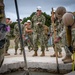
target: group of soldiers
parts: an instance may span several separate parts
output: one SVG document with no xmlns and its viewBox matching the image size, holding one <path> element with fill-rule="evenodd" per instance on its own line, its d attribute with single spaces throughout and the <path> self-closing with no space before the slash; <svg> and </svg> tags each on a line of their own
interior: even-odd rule
<svg viewBox="0 0 75 75">
<path fill-rule="evenodd" d="M 51 20 L 55 22 L 53 24 L 52 22 L 52 27 L 53 27 L 50 33 L 50 35 L 48 34 L 49 30 L 49 29 L 45 24 L 46 19 L 44 15 L 42 15 L 42 11 L 40 6 L 38 6 L 36 12 L 36 14 L 32 17 L 31 21 L 29 20 L 22 25 L 24 29 L 23 34 L 23 38 L 25 41 L 25 45 L 27 42 L 28 48 L 31 52 L 32 48 L 34 51 L 33 57 L 34 56 L 38 56 L 38 52 L 37 54 L 38 48 L 38 41 L 40 42 L 41 52 L 42 52 L 40 56 L 45 56 L 45 47 L 47 51 L 48 49 L 48 44 L 47 46 L 48 40 L 52 35 L 53 39 L 53 42 L 54 54 L 50 56 L 52 57 L 56 57 L 56 49 L 57 51 L 57 55 L 60 59 L 62 56 L 62 52 L 61 41 L 62 41 L 64 49 L 66 53 L 66 55 L 64 59 L 61 60 L 65 63 L 71 63 L 73 61 L 71 57 L 72 53 L 72 51 L 74 48 L 74 43 L 75 45 L 74 40 L 75 37 L 74 36 L 75 29 L 72 27 L 71 29 L 71 26 L 70 27 L 70 28 L 68 28 L 68 24 L 66 27 L 67 20 L 64 20 L 64 15 L 67 17 L 65 14 L 67 13 L 69 17 L 70 14 L 74 15 L 70 12 L 66 12 L 66 9 L 63 7 L 58 7 L 55 11 L 55 12 L 53 11 L 54 16 L 51 16 Z M 69 30 L 71 34 L 72 31 L 72 35 L 69 36 L 72 36 L 72 42 L 71 40 L 70 42 L 71 38 L 67 35 L 69 35 Z M 70 21 L 68 22 L 71 22 L 71 18 Z M 74 24 L 74 21 L 73 23 L 72 25 Z M 71 24 L 67 23 L 70 25 Z M 70 38 L 69 40 L 67 39 Z M 16 48 L 15 49 L 16 51 Z M 22 55 L 22 52 L 21 53 Z"/>
<path fill-rule="evenodd" d="M 23 24 L 22 25 L 22 20 L 21 19 L 19 20 L 21 24 L 22 36 L 24 44 L 25 47 L 27 44 L 29 51 L 34 50 L 34 52 L 33 56 L 37 56 L 38 55 L 37 52 L 38 48 L 38 44 L 40 41 L 41 49 L 42 53 L 41 56 L 45 56 L 45 46 L 47 51 L 48 51 L 48 43 L 49 35 L 48 37 L 49 27 L 45 25 L 45 18 L 42 14 L 41 7 L 39 6 L 38 5 L 36 13 L 32 18 L 31 20 L 26 20 L 28 21 Z M 14 39 L 15 47 L 15 55 L 17 55 L 17 51 L 19 47 L 20 44 L 20 50 L 21 50 L 20 54 L 22 54 L 22 50 L 23 50 L 21 46 L 21 42 L 19 45 L 19 43 L 21 39 L 20 40 L 20 35 L 19 31 L 18 22 L 14 27 L 14 31 L 15 41 Z M 9 55 L 8 52 L 7 55 Z"/>
<path fill-rule="evenodd" d="M 66 9 L 63 7 L 59 7 L 54 11 L 56 12 L 52 11 L 51 14 L 52 14 L 51 18 L 52 22 L 52 27 L 53 27 L 50 33 L 51 34 L 48 34 L 49 30 L 49 26 L 48 28 L 45 24 L 46 19 L 44 15 L 42 14 L 42 10 L 40 6 L 38 6 L 36 10 L 35 16 L 34 14 L 31 20 L 26 20 L 28 21 L 23 24 L 21 23 L 22 21 L 21 19 L 19 20 L 21 24 L 22 36 L 25 47 L 27 44 L 28 46 L 29 51 L 34 50 L 34 54 L 31 56 L 38 56 L 38 42 L 40 42 L 41 52 L 42 52 L 40 56 L 45 56 L 45 47 L 48 52 L 48 40 L 52 35 L 53 39 L 53 42 L 54 54 L 50 56 L 52 57 L 56 57 L 56 50 L 57 52 L 57 57 L 60 57 L 58 58 L 62 57 L 62 50 L 60 42 L 62 41 L 63 43 L 64 48 L 66 55 L 64 59 L 61 60 L 65 63 L 71 63 L 73 61 L 71 57 L 72 54 L 75 46 L 75 29 L 74 27 L 75 23 L 75 19 L 74 15 L 70 12 L 66 12 Z M 15 41 L 15 55 L 17 55 L 17 51 L 19 46 L 18 45 L 20 40 L 20 36 L 18 24 L 17 23 L 14 27 L 14 32 L 15 38 L 14 43 Z M 11 55 L 8 53 L 8 49 L 10 44 L 9 36 L 10 36 L 9 32 L 10 34 L 10 26 L 8 26 L 8 31 L 6 35 L 6 42 L 4 46 L 5 51 L 5 55 Z M 11 21 L 10 22 L 10 18 L 6 18 L 6 25 L 9 25 Z M 22 54 L 22 50 L 23 50 L 21 46 L 21 42 L 20 45 L 20 50 L 21 50 L 20 54 Z M 69 32 L 73 34 L 72 35 L 69 34 Z M 1 18 L 0 20 L 0 22 L 2 22 Z M 69 36 L 73 36 L 71 37 Z M 0 16 L 1 17 L 1 14 Z"/>
<path fill-rule="evenodd" d="M 54 44 L 57 44 L 55 45 L 56 46 L 56 50 L 60 50 L 60 52 L 61 52 L 61 47 L 60 47 L 60 40 L 62 40 L 63 45 L 66 55 L 62 60 L 64 63 L 71 63 L 73 61 L 71 57 L 73 53 L 75 51 L 75 48 L 74 47 L 75 47 L 75 36 L 74 35 L 75 35 L 75 28 L 74 28 L 74 24 L 75 24 L 75 18 L 74 18 L 74 14 L 71 12 L 67 12 L 66 9 L 64 7 L 58 7 L 55 12 L 55 17 L 52 17 L 53 20 L 55 20 L 55 24 L 58 20 L 59 24 L 57 25 L 58 26 L 58 29 L 55 29 L 57 31 L 58 34 L 57 35 L 56 38 L 54 39 Z M 62 29 L 60 30 L 60 33 L 58 32 L 59 29 Z M 54 53 L 54 55 L 53 56 L 55 56 L 56 54 Z M 57 17 L 57 20 L 56 20 Z M 62 28 L 59 28 L 62 27 Z M 58 51 L 59 52 L 59 51 Z M 60 54 L 61 54 L 61 53 Z"/>
</svg>

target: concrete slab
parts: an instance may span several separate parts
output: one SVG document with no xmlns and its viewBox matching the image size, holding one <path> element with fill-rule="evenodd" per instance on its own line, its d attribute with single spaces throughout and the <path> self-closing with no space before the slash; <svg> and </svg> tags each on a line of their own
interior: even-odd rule
<svg viewBox="0 0 75 75">
<path fill-rule="evenodd" d="M 28 69 L 29 68 L 40 68 L 49 70 L 53 70 L 56 71 L 57 69 L 56 58 L 54 57 L 50 57 L 50 54 L 51 56 L 54 52 L 52 47 L 49 47 L 49 51 L 45 51 L 46 55 L 44 57 L 40 57 L 41 52 L 40 49 L 40 47 L 38 51 L 38 56 L 34 57 L 32 57 L 32 56 L 34 52 L 34 51 L 29 52 L 27 47 L 25 47 L 26 56 Z M 24 60 L 23 55 L 19 55 L 20 51 L 19 49 L 18 51 L 18 55 L 14 55 L 15 50 L 13 49 L 9 49 L 9 51 L 8 51 L 10 54 L 10 56 L 5 56 L 4 62 L 1 68 L 0 69 L 0 73 L 3 73 L 11 70 L 20 68 L 24 68 Z M 64 64 L 63 65 L 62 59 L 63 58 L 64 58 L 65 54 L 64 50 L 62 47 L 63 52 L 62 50 L 63 57 L 62 58 L 60 58 L 58 58 L 59 67 L 60 71 L 64 70 L 62 71 L 72 70 L 72 63 Z"/>
<path fill-rule="evenodd" d="M 64 75 L 75 75 L 75 71 L 74 71 L 72 72 L 71 72 L 67 74 Z"/>
</svg>

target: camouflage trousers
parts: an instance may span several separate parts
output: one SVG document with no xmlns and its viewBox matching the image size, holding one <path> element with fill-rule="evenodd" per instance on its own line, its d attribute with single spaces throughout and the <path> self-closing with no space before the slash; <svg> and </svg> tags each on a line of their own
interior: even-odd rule
<svg viewBox="0 0 75 75">
<path fill-rule="evenodd" d="M 56 45 L 56 49 L 59 53 L 59 55 L 62 51 L 62 49 L 60 43 L 55 43 L 57 44 L 53 44 L 54 51 L 55 53 L 55 47 Z"/>
<path fill-rule="evenodd" d="M 62 52 L 61 43 L 62 42 L 59 42 L 55 44 L 54 43 L 54 38 L 52 39 L 53 43 L 54 53 L 55 51 L 55 47 L 56 45 L 56 49 L 60 54 Z"/>
<path fill-rule="evenodd" d="M 10 45 L 10 38 L 6 38 L 6 42 L 4 46 L 5 52 L 5 54 L 8 50 Z"/>
<path fill-rule="evenodd" d="M 67 56 L 71 56 L 72 54 L 69 50 L 67 44 L 66 35 L 64 34 L 62 38 L 62 42 L 66 55 Z"/>
<path fill-rule="evenodd" d="M 44 40 L 45 48 L 48 49 L 48 39 L 49 39 L 48 35 L 44 35 Z"/>
<path fill-rule="evenodd" d="M 26 47 L 26 43 L 27 44 L 29 51 L 32 47 L 33 49 L 33 36 L 32 35 L 28 35 L 24 37 L 28 39 L 24 40 L 24 44 Z"/>
<path fill-rule="evenodd" d="M 3 48 L 1 49 L 0 50 L 0 68 L 2 64 L 4 59 L 4 48 Z"/>
<path fill-rule="evenodd" d="M 19 42 L 20 44 L 20 48 L 22 48 L 21 45 L 20 41 L 20 37 L 18 36 L 16 36 L 14 41 L 15 45 L 15 51 L 17 51 L 19 47 Z M 22 49 L 21 50 L 22 52 Z"/>
<path fill-rule="evenodd" d="M 67 56 L 71 56 L 72 54 L 68 48 L 67 44 L 66 35 L 65 33 L 62 38 L 62 41 L 66 55 Z M 72 31 L 72 45 L 74 51 L 75 49 L 75 28 L 73 28 Z"/>
<path fill-rule="evenodd" d="M 41 47 L 41 51 L 44 51 L 45 50 L 44 39 L 44 35 L 41 31 L 41 33 L 37 34 L 39 33 L 34 33 L 33 35 L 33 39 L 34 51 L 37 51 L 38 49 L 38 40 L 40 43 Z"/>
</svg>

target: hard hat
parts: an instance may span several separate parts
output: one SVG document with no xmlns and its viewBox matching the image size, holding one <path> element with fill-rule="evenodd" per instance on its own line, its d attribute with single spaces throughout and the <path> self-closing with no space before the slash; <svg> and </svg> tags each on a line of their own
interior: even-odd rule
<svg viewBox="0 0 75 75">
<path fill-rule="evenodd" d="M 41 6 L 37 6 L 37 10 L 41 10 Z"/>
<path fill-rule="evenodd" d="M 29 20 L 27 20 L 27 22 L 32 22 Z"/>
<path fill-rule="evenodd" d="M 62 20 L 64 24 L 64 25 L 68 26 L 72 26 L 75 27 L 75 16 L 71 13 L 65 13 L 62 18 Z"/>
<path fill-rule="evenodd" d="M 65 7 L 61 7 L 63 6 L 59 7 L 58 7 L 55 12 L 55 16 L 59 19 L 63 18 L 62 17 L 66 12 L 66 11 Z"/>
</svg>

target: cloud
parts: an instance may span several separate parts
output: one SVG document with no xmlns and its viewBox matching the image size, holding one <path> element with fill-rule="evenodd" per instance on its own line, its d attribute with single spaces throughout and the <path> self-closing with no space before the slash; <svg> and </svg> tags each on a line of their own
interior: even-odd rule
<svg viewBox="0 0 75 75">
<path fill-rule="evenodd" d="M 7 13 L 6 16 L 7 17 L 11 17 L 12 22 L 13 21 L 16 21 L 17 16 L 15 15 L 17 14 L 10 12 L 5 12 Z"/>
<path fill-rule="evenodd" d="M 48 13 L 46 14 L 50 14 L 51 10 L 52 7 L 57 8 L 59 6 L 64 6 L 67 10 L 68 11 L 75 11 L 75 0 L 17 0 L 18 4 L 18 6 L 21 19 L 22 18 L 30 16 L 32 13 L 33 12 L 37 11 L 36 10 L 36 7 L 40 5 L 42 7 L 42 11 Z M 16 18 L 16 12 L 15 7 L 14 0 L 4 0 L 5 8 L 5 12 L 6 16 L 10 17 L 14 22 Z M 13 17 L 12 18 L 12 16 L 13 16 Z"/>
</svg>

